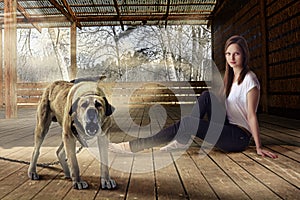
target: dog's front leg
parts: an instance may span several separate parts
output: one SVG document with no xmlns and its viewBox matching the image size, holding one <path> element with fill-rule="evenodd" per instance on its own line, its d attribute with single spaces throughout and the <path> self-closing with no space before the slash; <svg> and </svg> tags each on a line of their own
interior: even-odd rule
<svg viewBox="0 0 300 200">
<path fill-rule="evenodd" d="M 88 188 L 88 186 L 87 182 L 81 180 L 80 175 L 78 163 L 76 156 L 76 138 L 70 133 L 71 134 L 66 134 L 65 132 L 64 137 L 65 151 L 66 151 L 68 162 L 70 170 L 71 176 L 73 183 L 73 188 L 76 189 L 84 189 Z"/>
<path fill-rule="evenodd" d="M 108 164 L 108 140 L 106 136 L 98 136 L 98 147 L 100 155 L 100 161 L 101 161 L 100 165 L 101 165 L 100 169 L 101 177 L 100 176 L 101 182 L 101 188 L 104 189 L 112 189 L 116 188 L 117 184 L 116 183 L 113 179 L 110 178 Z"/>
</svg>

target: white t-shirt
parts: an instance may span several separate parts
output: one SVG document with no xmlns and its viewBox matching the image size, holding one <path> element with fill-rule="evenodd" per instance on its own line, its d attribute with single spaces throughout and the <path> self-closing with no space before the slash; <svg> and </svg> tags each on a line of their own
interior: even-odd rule
<svg viewBox="0 0 300 200">
<path fill-rule="evenodd" d="M 257 87 L 260 91 L 260 85 L 258 80 L 255 74 L 251 71 L 249 71 L 246 75 L 243 81 L 239 86 L 237 82 L 236 82 L 232 84 L 232 87 L 228 97 L 225 102 L 226 108 L 226 112 L 228 119 L 231 124 L 235 124 L 246 128 L 250 133 L 251 131 L 247 121 L 248 106 L 247 105 L 247 95 L 249 91 L 255 87 Z"/>
</svg>

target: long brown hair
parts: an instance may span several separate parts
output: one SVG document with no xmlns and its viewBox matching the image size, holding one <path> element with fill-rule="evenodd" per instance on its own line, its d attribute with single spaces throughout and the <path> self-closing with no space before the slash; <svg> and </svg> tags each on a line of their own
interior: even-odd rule
<svg viewBox="0 0 300 200">
<path fill-rule="evenodd" d="M 248 66 L 250 54 L 249 55 L 249 50 L 247 42 L 244 37 L 238 35 L 234 35 L 227 40 L 225 44 L 225 48 L 224 53 L 226 53 L 228 47 L 232 44 L 238 44 L 242 51 L 243 61 L 243 68 L 241 72 L 240 73 L 238 80 L 238 84 L 242 83 L 243 79 L 244 81 L 245 76 L 250 70 L 249 66 Z M 234 77 L 234 73 L 232 68 L 231 68 L 227 62 L 226 61 L 226 66 L 224 78 L 224 92 L 226 96 L 226 98 L 228 97 L 230 92 Z"/>
</svg>

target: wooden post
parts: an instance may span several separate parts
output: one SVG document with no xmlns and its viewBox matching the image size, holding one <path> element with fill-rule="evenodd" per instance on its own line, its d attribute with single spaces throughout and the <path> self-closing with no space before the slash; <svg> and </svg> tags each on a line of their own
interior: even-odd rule
<svg viewBox="0 0 300 200">
<path fill-rule="evenodd" d="M 2 28 L 3 28 L 1 24 L 0 27 L 0 108 L 4 107 L 3 106 L 4 101 L 4 97 L 3 82 L 4 82 L 3 79 L 3 55 L 2 57 L 3 51 L 3 47 L 2 40 L 3 42 L 2 37 L 3 37 L 2 32 Z"/>
<path fill-rule="evenodd" d="M 267 42 L 268 36 L 267 38 L 268 32 L 267 32 L 266 13 L 266 8 L 265 4 L 266 2 L 265 0 L 261 0 L 260 3 L 260 8 L 261 28 L 262 52 L 262 67 L 263 73 L 261 73 L 262 77 L 262 84 L 261 88 L 262 94 L 261 99 L 262 111 L 266 113 L 268 112 L 268 83 L 269 85 L 268 78 L 269 74 L 268 73 L 268 49 Z"/>
<path fill-rule="evenodd" d="M 70 78 L 71 80 L 76 78 L 77 72 L 77 50 L 76 52 L 77 44 L 77 35 L 76 24 L 77 23 L 73 22 L 71 28 L 70 35 L 71 33 L 71 39 L 70 43 L 71 49 L 70 48 L 71 56 L 70 54 L 71 58 L 69 59 L 71 59 L 70 74 Z"/>
<path fill-rule="evenodd" d="M 17 45 L 16 41 L 17 37 L 16 20 L 16 12 L 17 0 L 4 0 L 4 47 L 5 51 L 4 51 L 5 85 L 5 98 L 6 118 L 17 118 L 17 101 L 16 90 L 17 74 L 16 70 L 17 62 Z"/>
</svg>

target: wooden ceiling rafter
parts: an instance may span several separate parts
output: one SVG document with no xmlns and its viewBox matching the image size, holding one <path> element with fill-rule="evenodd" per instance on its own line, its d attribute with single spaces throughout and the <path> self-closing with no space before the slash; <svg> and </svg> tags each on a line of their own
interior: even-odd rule
<svg viewBox="0 0 300 200">
<path fill-rule="evenodd" d="M 145 21 L 143 20 L 150 21 L 163 21 L 166 19 L 166 15 L 138 15 L 140 16 L 132 15 L 122 16 L 119 18 L 116 16 L 110 15 L 112 16 L 98 16 L 92 15 L 90 16 L 78 17 L 78 18 L 81 22 L 96 21 L 116 21 L 120 20 L 125 21 Z M 168 15 L 168 20 L 172 21 L 172 20 L 176 21 L 181 20 L 211 20 L 211 16 L 204 16 L 200 14 L 195 14 L 187 16 L 183 16 L 179 14 L 171 14 L 173 15 Z"/>
<path fill-rule="evenodd" d="M 117 15 L 118 18 L 120 23 L 121 28 L 124 32 L 124 26 L 123 22 L 120 18 L 121 16 L 119 6 L 117 0 L 112 0 L 114 1 L 114 5 Z"/>
<path fill-rule="evenodd" d="M 95 22 L 100 21 L 98 22 L 111 21 L 118 21 L 122 20 L 123 24 L 126 21 L 163 21 L 167 18 L 166 17 L 165 15 L 151 15 L 153 16 L 145 15 L 142 16 L 140 14 L 138 17 L 134 15 L 129 16 L 121 16 L 120 18 L 115 15 L 107 16 L 98 16 L 93 15 L 89 16 L 85 16 L 83 17 L 79 16 L 77 17 L 78 21 L 83 22 Z M 28 19 L 24 19 L 20 18 L 17 19 L 17 23 L 42 23 L 46 21 L 50 23 L 59 22 L 68 22 L 71 20 L 67 20 L 65 16 L 60 16 L 52 17 L 48 16 L 46 17 L 32 17 Z M 189 20 L 209 20 L 213 19 L 209 16 L 205 16 L 198 14 L 191 15 L 187 16 L 183 16 L 179 14 L 173 14 L 168 16 L 168 20 L 170 21 Z M 0 23 L 4 20 L 0 21 Z"/>
<path fill-rule="evenodd" d="M 76 26 L 81 29 L 82 29 L 82 26 L 78 20 L 75 14 L 71 8 L 66 0 L 62 0 L 62 2 L 64 6 L 70 15 L 72 19 L 73 22 L 75 22 Z"/>
<path fill-rule="evenodd" d="M 36 0 L 18 0 L 18 4 L 17 22 L 19 28 L 37 28 L 37 29 L 53 27 L 70 27 L 74 22 L 77 28 L 81 28 L 87 26 L 120 26 L 124 31 L 124 26 L 151 25 L 165 25 L 194 24 L 208 24 L 212 18 L 214 9 L 218 0 L 195 1 L 169 0 L 157 3 L 157 1 L 126 1 L 112 0 L 114 1 L 100 0 L 95 1 L 93 0 L 80 1 L 70 0 L 44 0 L 40 1 Z M 0 24 L 3 24 L 5 18 L 0 16 Z"/>
<path fill-rule="evenodd" d="M 153 6 L 158 6 L 154 4 L 145 3 L 143 4 L 131 3 L 127 3 L 125 4 L 120 4 L 119 7 L 126 6 L 144 7 Z M 197 3 L 172 3 L 170 2 L 169 6 L 199 6 L 199 4 Z M 110 7 L 113 5 L 109 4 L 93 4 L 93 6 L 100 7 Z M 69 4 L 71 8 L 72 7 L 86 7 L 86 4 Z M 203 5 L 208 5 L 212 6 L 216 4 L 214 3 L 208 2 L 204 2 L 200 4 Z M 166 6 L 169 4 L 167 3 L 161 3 L 163 4 L 159 4 L 159 6 Z"/>
<path fill-rule="evenodd" d="M 17 2 L 17 8 L 19 12 L 23 15 L 26 20 L 30 19 L 31 17 L 29 13 L 27 13 L 25 9 Z M 33 26 L 34 27 L 41 33 L 42 32 L 42 28 L 36 23 L 35 22 L 31 23 Z"/>
<path fill-rule="evenodd" d="M 76 17 L 71 15 L 72 14 L 68 12 L 70 11 L 66 12 L 66 11 L 63 5 L 62 7 L 56 0 L 49 0 L 50 3 L 59 11 L 72 23 L 75 22 L 77 27 L 81 29 L 82 28 L 81 24 L 77 21 Z"/>
<path fill-rule="evenodd" d="M 167 26 L 169 13 L 170 7 L 170 0 L 168 0 L 167 3 L 167 7 L 165 17 L 165 29 Z"/>
</svg>

